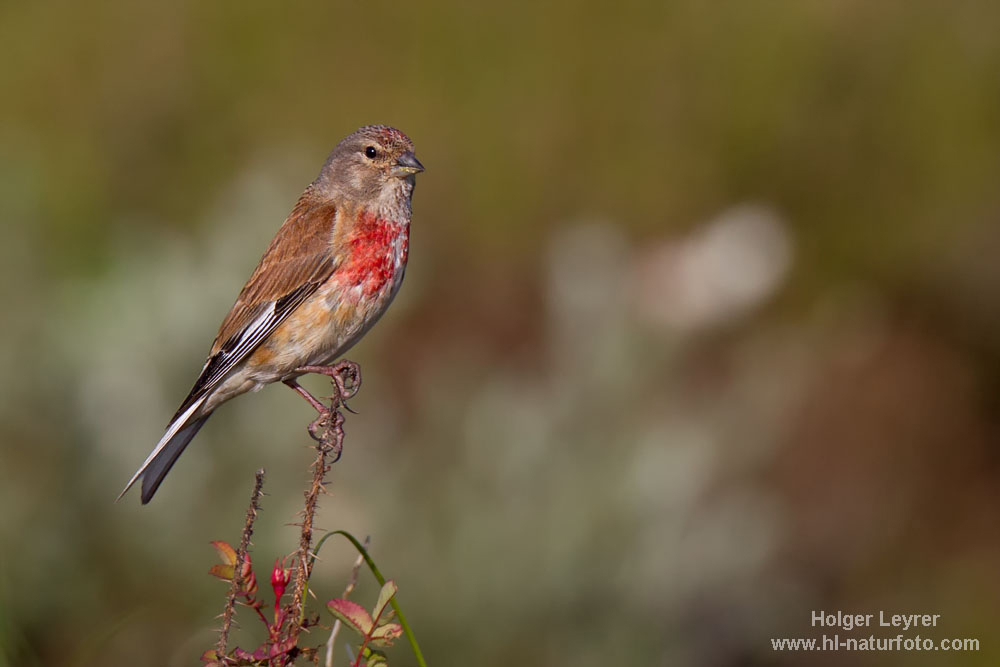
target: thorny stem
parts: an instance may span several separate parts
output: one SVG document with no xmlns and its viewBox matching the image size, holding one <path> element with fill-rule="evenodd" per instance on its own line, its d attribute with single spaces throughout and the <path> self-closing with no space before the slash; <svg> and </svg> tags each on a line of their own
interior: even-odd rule
<svg viewBox="0 0 1000 667">
<path fill-rule="evenodd" d="M 227 652 L 228 637 L 235 609 L 236 599 L 242 586 L 243 578 L 242 571 L 253 533 L 253 526 L 259 510 L 259 501 L 262 491 L 265 470 L 261 468 L 256 472 L 254 485 L 243 531 L 240 545 L 236 553 L 236 563 L 234 567 L 234 573 L 223 615 L 223 621 L 217 646 L 216 654 L 220 660 L 224 660 Z"/>
<path fill-rule="evenodd" d="M 298 550 L 295 557 L 296 567 L 296 580 L 290 613 L 293 618 L 299 619 L 299 623 L 293 624 L 293 636 L 297 636 L 301 626 L 301 622 L 304 615 L 304 596 L 311 569 L 309 559 L 312 541 L 313 523 L 319 495 L 323 487 L 324 477 L 330 466 L 326 458 L 332 449 L 323 441 L 316 444 L 317 457 L 312 466 L 313 478 L 311 486 L 305 494 L 305 503 L 304 516 L 301 526 L 300 541 Z"/>
<path fill-rule="evenodd" d="M 309 433 L 317 442 L 316 447 L 317 455 L 312 467 L 313 476 L 310 488 L 306 491 L 299 547 L 295 557 L 296 565 L 296 579 L 290 612 L 291 618 L 297 618 L 299 622 L 292 625 L 291 639 L 296 639 L 302 628 L 305 610 L 305 596 L 314 560 L 311 550 L 314 520 L 320 493 L 325 491 L 325 478 L 332 461 L 339 459 L 344 437 L 343 424 L 345 419 L 338 408 L 346 405 L 345 401 L 354 395 L 360 385 L 360 370 L 356 363 L 344 360 L 333 366 L 328 367 L 308 366 L 297 369 L 307 372 L 320 373 L 330 378 L 334 388 L 330 406 L 308 428 Z M 347 386 L 343 376 L 345 370 L 351 378 L 351 385 Z"/>
</svg>

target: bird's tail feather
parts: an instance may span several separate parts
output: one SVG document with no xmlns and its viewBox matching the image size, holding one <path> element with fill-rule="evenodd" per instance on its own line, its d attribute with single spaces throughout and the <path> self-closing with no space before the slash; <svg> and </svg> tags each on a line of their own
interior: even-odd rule
<svg viewBox="0 0 1000 667">
<path fill-rule="evenodd" d="M 197 417 L 193 416 L 204 400 L 204 396 L 192 404 L 169 425 L 164 435 L 144 462 L 130 480 L 119 496 L 119 501 L 141 476 L 143 480 L 141 498 L 143 504 L 148 503 L 169 471 L 188 444 L 207 420 L 211 413 Z"/>
<path fill-rule="evenodd" d="M 143 474 L 141 498 L 142 504 L 148 503 L 169 471 L 188 444 L 207 420 L 210 415 L 206 415 L 192 421 L 174 435 L 164 448 L 150 463 Z"/>
</svg>

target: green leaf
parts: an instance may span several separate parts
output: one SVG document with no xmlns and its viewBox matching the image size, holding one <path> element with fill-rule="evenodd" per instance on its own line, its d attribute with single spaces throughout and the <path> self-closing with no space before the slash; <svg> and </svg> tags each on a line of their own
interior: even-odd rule
<svg viewBox="0 0 1000 667">
<path fill-rule="evenodd" d="M 371 631 L 374 625 L 372 618 L 366 610 L 358 604 L 352 601 L 340 598 L 331 600 L 327 604 L 328 610 L 337 618 L 363 636 L 367 636 Z"/>
<path fill-rule="evenodd" d="M 363 655 L 366 659 L 366 667 L 377 667 L 381 665 L 387 665 L 387 659 L 384 653 L 370 648 L 366 647 Z"/>
<path fill-rule="evenodd" d="M 210 574 L 226 581 L 232 581 L 235 569 L 232 565 L 216 564 L 210 568 L 209 573 Z"/>
<path fill-rule="evenodd" d="M 371 634 L 371 644 L 382 647 L 391 645 L 392 641 L 399 637 L 403 632 L 401 626 L 395 623 L 389 623 L 374 629 Z"/>
<path fill-rule="evenodd" d="M 390 599 L 394 596 L 398 589 L 393 580 L 388 580 L 382 587 L 375 607 L 372 614 L 374 619 L 380 619 L 385 608 L 389 603 Z"/>
<path fill-rule="evenodd" d="M 204 667 L 217 667 L 221 664 L 219 661 L 218 655 L 215 649 L 208 649 L 201 656 L 201 662 L 204 663 Z"/>
</svg>

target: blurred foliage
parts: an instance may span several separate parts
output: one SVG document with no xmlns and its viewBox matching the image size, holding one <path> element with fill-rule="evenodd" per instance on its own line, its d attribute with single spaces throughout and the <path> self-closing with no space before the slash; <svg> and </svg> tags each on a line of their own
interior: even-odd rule
<svg viewBox="0 0 1000 667">
<path fill-rule="evenodd" d="M 242 398 L 213 418 L 149 507 L 111 502 L 190 386 L 218 324 L 272 234 L 336 141 L 363 123 L 392 123 L 411 135 L 427 171 L 418 178 L 408 280 L 389 314 L 351 354 L 366 372 L 320 523 L 373 537 L 373 553 L 398 584 L 431 665 L 774 664 L 769 637 L 812 636 L 811 609 L 942 613 L 940 637 L 978 637 L 984 646 L 950 664 L 996 664 L 1000 508 L 1000 189 L 1000 4 L 929 2 L 643 2 L 593 3 L 187 2 L 45 0 L 0 4 L 0 203 L 3 318 L 0 347 L 0 666 L 134 664 L 136 656 L 163 656 L 158 665 L 192 664 L 210 644 L 224 590 L 203 584 L 208 541 L 236 538 L 255 468 L 270 471 L 256 548 L 272 557 L 295 548 L 294 522 L 309 460 L 308 405 L 281 387 Z M 353 555 L 330 548 L 316 574 L 334 591 L 347 579 Z M 825 655 L 811 664 L 913 664 L 913 654 Z"/>
</svg>

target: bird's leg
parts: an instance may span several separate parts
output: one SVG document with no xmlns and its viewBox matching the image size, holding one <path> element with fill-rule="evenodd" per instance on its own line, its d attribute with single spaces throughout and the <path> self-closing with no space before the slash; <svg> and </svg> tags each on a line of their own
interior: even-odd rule
<svg viewBox="0 0 1000 667">
<path fill-rule="evenodd" d="M 357 393 L 361 383 L 360 367 L 357 363 L 347 360 L 343 360 L 332 366 L 304 366 L 297 368 L 296 372 L 321 374 L 330 378 L 335 387 L 330 406 L 326 405 L 297 383 L 293 378 L 283 382 L 298 393 L 320 414 L 307 428 L 311 437 L 322 445 L 328 445 L 331 449 L 333 461 L 339 459 L 344 435 L 342 427 L 344 419 L 338 408 L 341 406 L 350 411 L 346 401 Z"/>
<path fill-rule="evenodd" d="M 327 406 L 315 397 L 294 379 L 284 380 L 285 384 L 294 390 L 308 402 L 320 415 L 308 425 L 307 429 L 311 437 L 319 442 L 322 441 L 322 436 L 318 435 L 317 432 L 323 422 L 330 418 L 331 414 L 331 408 Z"/>
<path fill-rule="evenodd" d="M 329 412 L 329 408 L 302 386 L 294 379 L 289 379 L 282 382 L 294 390 L 308 402 L 315 409 L 321 414 L 327 413 Z"/>
</svg>

